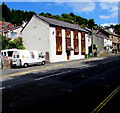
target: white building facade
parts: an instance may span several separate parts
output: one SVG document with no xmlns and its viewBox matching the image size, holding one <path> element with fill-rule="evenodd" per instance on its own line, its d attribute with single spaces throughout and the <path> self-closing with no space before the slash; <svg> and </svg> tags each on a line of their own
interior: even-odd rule
<svg viewBox="0 0 120 113">
<path fill-rule="evenodd" d="M 88 34 L 85 30 L 81 28 L 76 25 L 61 21 L 48 18 L 40 16 L 34 15 L 33 16 L 29 22 L 26 25 L 21 32 L 23 40 L 23 43 L 27 50 L 36 50 L 40 52 L 45 56 L 47 61 L 50 62 L 56 62 L 63 61 L 80 59 L 85 58 L 85 54 L 88 54 L 88 46 L 92 45 L 90 44 L 91 42 Z"/>
</svg>

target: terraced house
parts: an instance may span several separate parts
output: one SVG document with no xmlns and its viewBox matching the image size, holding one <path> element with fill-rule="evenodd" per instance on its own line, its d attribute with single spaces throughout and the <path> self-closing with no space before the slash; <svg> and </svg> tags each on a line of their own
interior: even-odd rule
<svg viewBox="0 0 120 113">
<path fill-rule="evenodd" d="M 105 31 L 109 33 L 109 39 L 111 39 L 113 43 L 112 44 L 113 49 L 116 49 L 117 52 L 120 52 L 120 36 L 107 30 Z"/>
<path fill-rule="evenodd" d="M 105 42 L 104 46 L 109 47 L 107 48 L 111 47 L 117 51 L 115 52 L 120 52 L 120 36 L 119 35 L 115 33 L 110 31 L 111 30 L 106 29 L 102 29 L 98 31 L 100 32 L 96 33 L 100 35 L 105 34 L 103 36 L 105 37 L 105 35 L 107 40 Z M 109 42 L 110 39 L 110 43 L 106 43 Z M 104 38 L 104 39 L 105 39 L 106 38 Z"/>
<path fill-rule="evenodd" d="M 9 39 L 13 40 L 18 37 L 21 37 L 20 31 L 22 30 L 22 26 L 15 26 L 11 23 L 7 22 L 4 22 L 0 21 L 0 34 L 4 35 L 5 36 L 7 37 L 5 38 L 11 38 Z"/>
<path fill-rule="evenodd" d="M 88 54 L 88 46 L 92 45 L 91 44 L 91 40 L 87 31 L 74 24 L 72 24 L 65 22 L 37 15 L 33 15 L 33 16 L 31 19 L 22 30 L 21 32 L 23 39 L 24 46 L 29 50 L 37 50 L 43 54 L 46 58 L 48 62 L 54 62 L 71 60 L 80 59 L 85 57 L 85 54 Z"/>
</svg>

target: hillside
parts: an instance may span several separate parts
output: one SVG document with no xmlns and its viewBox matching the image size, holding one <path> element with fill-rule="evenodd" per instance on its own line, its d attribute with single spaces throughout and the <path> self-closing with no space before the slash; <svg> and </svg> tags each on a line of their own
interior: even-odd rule
<svg viewBox="0 0 120 113">
<path fill-rule="evenodd" d="M 10 22 L 15 25 L 17 26 L 22 24 L 23 21 L 29 21 L 30 19 L 33 15 L 34 14 L 36 14 L 36 12 L 32 11 L 27 12 L 29 11 L 16 10 L 14 9 L 10 10 L 10 8 L 4 3 L 3 2 L 1 6 L 0 4 L 0 9 L 2 9 L 2 14 L 1 18 L 2 16 L 1 20 L 3 21 Z M 60 15 L 53 15 L 49 13 L 46 13 L 42 12 L 38 15 L 44 16 L 46 17 L 55 19 L 67 22 L 74 24 L 76 24 L 83 28 L 87 27 L 88 28 L 99 29 L 99 27 L 96 23 L 95 25 L 95 20 L 93 19 L 89 19 L 89 20 L 80 16 L 78 16 L 72 13 L 69 14 L 63 13 Z M 114 32 L 119 35 L 120 35 L 120 24 L 116 25 L 111 27 L 115 28 L 115 31 Z"/>
<path fill-rule="evenodd" d="M 22 21 L 29 21 L 29 20 L 32 16 L 33 14 L 37 14 L 33 11 L 31 11 L 27 12 L 29 11 L 16 10 L 14 9 L 10 10 L 10 9 L 5 3 L 1 3 L 3 4 L 0 6 L 1 9 L 2 7 L 2 13 L 3 11 L 2 15 L 2 19 L 1 19 L 2 21 L 11 22 L 13 24 L 17 25 L 21 25 L 22 23 Z M 42 12 L 43 13 L 41 13 L 38 15 L 44 16 L 46 17 L 55 19 L 67 22 L 74 24 L 76 24 L 80 26 L 81 27 L 88 27 L 90 28 L 91 26 L 94 27 L 92 26 L 96 27 L 94 26 L 98 27 L 97 26 L 95 23 L 94 19 L 87 20 L 87 19 L 80 16 L 75 15 L 72 13 L 69 14 L 63 13 L 59 16 L 60 15 L 53 15 L 49 13 L 46 13 L 46 14 Z"/>
</svg>

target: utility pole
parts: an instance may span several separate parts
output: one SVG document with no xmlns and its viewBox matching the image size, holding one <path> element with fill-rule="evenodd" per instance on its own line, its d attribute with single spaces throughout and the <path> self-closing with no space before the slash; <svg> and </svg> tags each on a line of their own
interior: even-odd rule
<svg viewBox="0 0 120 113">
<path fill-rule="evenodd" d="M 94 56 L 93 49 L 93 28 L 91 28 L 91 46 L 92 54 L 92 58 Z"/>
</svg>

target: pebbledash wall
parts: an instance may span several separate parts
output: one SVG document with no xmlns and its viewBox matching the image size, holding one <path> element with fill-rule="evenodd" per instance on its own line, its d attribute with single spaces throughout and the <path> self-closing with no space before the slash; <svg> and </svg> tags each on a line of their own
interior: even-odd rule
<svg viewBox="0 0 120 113">
<path fill-rule="evenodd" d="M 29 50 L 37 50 L 43 54 L 46 58 L 48 62 L 52 62 L 67 61 L 66 47 L 65 34 L 65 28 L 62 28 L 62 53 L 61 55 L 57 55 L 56 52 L 56 28 L 55 26 L 51 26 L 46 22 L 44 20 L 40 19 L 37 16 L 33 16 L 29 22 L 23 29 L 21 33 L 22 33 L 23 41 L 25 47 Z M 85 58 L 85 55 L 81 55 L 81 31 L 78 31 L 79 47 L 79 53 L 78 55 L 74 55 L 74 50 L 71 51 L 70 60 L 73 60 Z M 91 44 L 91 39 L 90 39 L 88 34 L 86 32 L 85 37 L 85 54 L 88 54 L 88 48 Z M 74 35 L 73 30 L 69 28 L 71 30 L 70 35 L 71 33 L 71 47 L 74 48 Z"/>
</svg>

